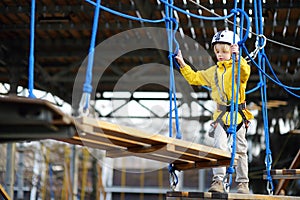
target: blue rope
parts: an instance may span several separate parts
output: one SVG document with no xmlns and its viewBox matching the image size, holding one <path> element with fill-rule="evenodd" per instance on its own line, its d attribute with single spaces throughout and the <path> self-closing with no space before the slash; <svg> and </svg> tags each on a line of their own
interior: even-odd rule
<svg viewBox="0 0 300 200">
<path fill-rule="evenodd" d="M 177 104 L 176 99 L 177 99 L 176 94 L 175 80 L 174 77 L 173 62 L 175 63 L 176 67 L 178 67 L 178 63 L 176 61 L 174 62 L 176 54 L 177 54 L 179 47 L 179 45 L 177 41 L 176 42 L 175 34 L 177 31 L 178 27 L 178 23 L 173 17 L 173 8 L 169 7 L 170 6 L 165 6 L 166 20 L 166 29 L 168 36 L 168 45 L 169 57 L 170 70 L 169 97 L 169 137 L 173 137 L 173 126 L 172 128 L 173 122 L 172 124 L 173 107 L 172 103 L 174 102 L 175 119 L 176 127 L 176 137 L 177 139 L 181 139 L 181 135 L 179 123 Z M 169 169 L 170 179 L 170 184 L 173 191 L 176 187 L 178 183 L 178 178 L 176 174 L 175 169 L 173 164 L 169 164 L 168 171 Z M 176 46 L 175 50 L 175 54 L 173 54 L 173 42 L 175 42 Z M 170 4 L 173 4 L 173 0 L 170 0 Z M 173 23 L 175 24 L 175 28 L 173 30 Z"/>
<path fill-rule="evenodd" d="M 252 58 L 250 58 L 251 63 L 254 64 L 254 65 L 263 75 L 276 84 L 280 86 L 288 92 L 298 98 L 300 98 L 300 96 L 290 91 L 291 90 L 299 90 L 300 88 L 298 87 L 292 87 L 284 84 L 280 82 L 280 81 L 276 75 L 268 59 L 264 53 L 263 57 L 265 57 L 267 64 L 275 78 L 275 79 L 273 78 L 264 71 L 263 70 L 257 62 Z M 250 56 L 250 54 L 246 47 L 242 46 L 243 50 L 245 51 L 246 55 Z M 265 83 L 261 83 L 262 85 Z"/>
<path fill-rule="evenodd" d="M 250 25 L 250 21 L 248 16 L 244 10 L 244 4 L 245 4 L 244 0 L 241 3 L 241 9 L 237 7 L 237 1 L 235 1 L 235 8 L 230 11 L 235 14 L 234 17 L 234 21 L 233 32 L 236 33 L 236 29 L 237 25 L 236 18 L 238 11 L 241 15 L 240 26 L 240 35 L 242 39 L 238 42 L 239 48 L 239 55 L 237 73 L 236 90 L 236 94 L 234 94 L 235 90 L 234 91 L 235 81 L 235 62 L 236 56 L 233 52 L 232 59 L 232 95 L 230 106 L 230 125 L 227 131 L 228 134 L 232 136 L 232 141 L 233 139 L 232 145 L 231 158 L 229 167 L 227 169 L 226 175 L 223 180 L 224 183 L 228 176 L 229 180 L 227 184 L 225 184 L 225 189 L 228 190 L 232 183 L 232 175 L 234 172 L 234 163 L 236 151 L 236 133 L 238 114 L 238 104 L 240 83 L 241 59 L 242 54 L 242 50 L 241 45 L 244 45 L 248 37 Z M 243 38 L 243 34 L 244 20 L 245 18 L 247 23 L 246 32 Z M 235 43 L 235 36 L 233 36 L 233 43 Z M 236 97 L 234 102 L 234 96 L 236 96 Z"/>
<path fill-rule="evenodd" d="M 80 109 L 84 112 L 88 111 L 90 98 L 92 91 L 92 74 L 94 58 L 94 52 L 96 40 L 98 25 L 100 10 L 100 6 L 101 0 L 97 0 L 96 6 L 95 8 L 93 25 L 91 37 L 90 46 L 89 51 L 87 68 L 86 73 L 86 77 L 85 82 L 83 86 L 83 93 L 82 98 L 80 104 Z"/>
<path fill-rule="evenodd" d="M 99 5 L 101 9 L 105 11 L 121 17 L 137 21 L 151 23 L 160 23 L 165 21 L 165 19 L 151 20 L 137 17 L 128 15 L 114 10 L 106 7 L 102 5 Z M 87 2 L 93 5 L 93 6 L 97 6 L 97 3 L 96 3 L 91 0 L 84 0 Z"/>
<path fill-rule="evenodd" d="M 32 0 L 31 3 L 31 14 L 30 31 L 30 47 L 29 64 L 29 73 L 28 82 L 29 98 L 35 98 L 35 95 L 33 94 L 34 86 L 34 36 L 35 32 L 34 28 L 35 24 L 35 0 Z"/>
<path fill-rule="evenodd" d="M 170 66 L 170 73 L 169 94 L 169 137 L 172 137 L 173 133 L 172 122 L 172 115 L 173 107 L 172 103 L 174 102 L 175 119 L 176 131 L 176 137 L 177 139 L 181 139 L 182 135 L 181 134 L 178 115 L 176 91 L 174 75 L 173 64 L 173 56 L 174 58 L 173 49 L 173 43 L 175 40 L 176 46 L 176 50 L 174 51 L 178 51 L 179 47 L 178 43 L 175 38 L 175 34 L 178 28 L 178 23 L 173 17 L 173 9 L 166 6 L 165 9 L 166 15 L 166 19 L 170 19 L 171 20 L 166 20 L 166 28 L 168 35 L 168 39 L 169 57 L 168 55 Z M 173 31 L 173 21 L 175 24 L 175 28 Z M 173 4 L 173 0 L 170 0 L 170 3 Z"/>
<path fill-rule="evenodd" d="M 234 166 L 235 155 L 236 149 L 236 125 L 233 121 L 233 116 L 234 112 L 238 112 L 236 111 L 238 110 L 234 111 L 234 92 L 235 78 L 234 73 L 235 75 L 235 60 L 236 56 L 234 52 L 232 55 L 232 90 L 230 108 L 230 125 L 227 131 L 227 133 L 231 136 L 233 141 L 232 143 L 231 158 L 229 167 L 227 169 L 226 174 L 223 180 L 223 182 L 225 182 L 228 176 L 229 178 L 228 183 L 226 184 L 224 184 L 225 190 L 228 191 L 232 183 L 232 175 L 234 172 L 235 171 L 233 166 Z M 234 16 L 234 20 L 233 33 L 235 34 L 236 32 L 236 28 L 237 24 L 236 20 L 237 12 L 231 12 L 235 14 Z M 235 11 L 237 8 L 237 3 L 235 0 L 235 6 L 233 10 L 231 11 Z M 234 34 L 233 37 L 233 43 L 235 43 L 235 36 Z M 239 82 L 237 82 L 237 87 L 240 87 L 238 86 Z M 237 90 L 237 94 L 238 92 L 240 90 Z M 238 101 L 238 98 L 235 100 Z M 240 64 L 239 62 L 239 66 L 240 68 Z"/>
<path fill-rule="evenodd" d="M 265 139 L 266 149 L 265 166 L 266 164 L 267 177 L 268 185 L 267 189 L 270 195 L 273 193 L 274 188 L 272 180 L 270 173 L 272 162 L 271 152 L 270 148 L 269 139 L 269 129 L 268 120 L 267 101 L 267 88 L 265 83 L 264 85 L 261 89 L 262 108 L 264 125 Z M 263 25 L 262 21 L 263 17 L 262 16 L 262 5 L 261 1 L 258 1 L 258 15 L 259 15 L 257 19 L 260 19 L 259 28 L 259 34 L 263 35 Z M 258 54 L 260 63 L 263 69 L 264 72 L 265 70 L 265 57 L 262 55 L 265 55 L 264 48 L 262 48 L 259 52 Z M 263 79 L 263 82 L 266 83 L 266 76 L 261 76 L 261 79 Z M 262 43 L 261 38 L 259 38 L 260 45 Z"/>
<path fill-rule="evenodd" d="M 259 73 L 261 73 L 267 78 L 276 84 L 280 86 L 286 91 L 290 94 L 298 98 L 300 98 L 300 95 L 297 94 L 291 91 L 292 90 L 299 90 L 299 88 L 297 87 L 292 87 L 282 84 L 276 75 L 266 55 L 260 55 L 263 56 L 265 59 L 265 61 L 273 75 L 274 75 L 275 79 L 273 78 L 264 71 L 260 66 L 253 58 L 250 58 L 251 63 L 259 70 Z M 247 47 L 242 46 L 246 54 L 246 55 L 250 56 L 250 54 L 246 48 Z M 267 83 L 263 83 L 261 79 L 256 88 L 255 89 Z"/>
<path fill-rule="evenodd" d="M 256 86 L 256 87 L 253 88 L 245 92 L 247 93 L 244 94 L 249 94 L 257 90 L 265 84 L 262 82 L 258 82 Z"/>
<path fill-rule="evenodd" d="M 199 19 L 208 20 L 214 20 L 212 21 L 219 20 L 224 20 L 229 18 L 233 16 L 234 14 L 232 13 L 229 15 L 221 17 L 209 17 L 198 15 L 188 12 L 186 12 L 186 11 L 171 4 L 164 0 L 160 0 L 160 2 L 164 3 L 165 5 L 186 15 L 188 15 L 195 18 Z"/>
</svg>

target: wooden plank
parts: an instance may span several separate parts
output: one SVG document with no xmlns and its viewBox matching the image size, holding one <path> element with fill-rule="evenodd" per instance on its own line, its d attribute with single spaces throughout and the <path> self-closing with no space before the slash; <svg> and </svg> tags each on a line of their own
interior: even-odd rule
<svg viewBox="0 0 300 200">
<path fill-rule="evenodd" d="M 84 138 L 78 136 L 74 136 L 71 138 L 67 138 L 59 140 L 65 142 L 66 142 L 71 144 L 85 146 L 98 149 L 110 151 L 111 150 L 119 149 L 118 150 L 122 149 L 122 147 L 109 143 L 99 141 L 95 140 L 92 140 Z M 123 148 L 124 150 L 126 149 L 124 148 Z"/>
<path fill-rule="evenodd" d="M 56 106 L 50 102 L 46 100 L 15 96 L 0 96 L 0 106 L 1 110 L 0 119 L 1 135 L 0 133 L 1 142 L 28 141 L 38 140 L 45 139 L 58 139 L 72 137 L 76 132 L 75 127 L 75 123 L 74 119 L 70 116 L 64 113 Z"/>
<path fill-rule="evenodd" d="M 147 144 L 140 142 L 123 138 L 105 134 L 104 133 L 96 132 L 93 131 L 93 128 L 86 125 L 82 125 L 81 128 L 82 132 L 80 133 L 80 137 L 92 140 L 95 140 L 110 143 L 115 144 L 115 145 L 129 148 L 132 147 L 142 147 L 147 146 Z"/>
<path fill-rule="evenodd" d="M 154 154 L 158 154 L 166 156 L 171 158 L 170 160 L 172 161 L 180 159 L 188 163 L 193 163 L 196 161 L 200 162 L 204 162 L 208 161 L 211 162 L 215 162 L 218 160 L 211 158 L 204 157 L 196 154 L 192 154 L 184 152 L 179 152 L 175 150 L 175 145 L 173 144 L 167 144 L 163 145 L 151 146 L 148 148 L 129 148 L 127 149 L 127 153 L 121 152 L 107 152 L 107 156 L 110 157 L 121 157 L 130 155 L 131 153 L 135 153 L 135 155 L 146 153 L 151 155 Z"/>
<path fill-rule="evenodd" d="M 224 166 L 229 166 L 230 164 L 230 160 L 226 159 L 222 160 L 210 161 L 196 162 L 195 162 L 191 164 L 187 164 L 175 163 L 175 168 L 179 170 L 199 169 L 208 168 Z"/>
<path fill-rule="evenodd" d="M 0 101 L 2 104 L 9 105 L 18 106 L 21 108 L 26 108 L 30 110 L 29 108 L 35 109 L 34 108 L 39 106 L 44 108 L 50 111 L 53 115 L 53 119 L 52 123 L 55 124 L 72 124 L 74 120 L 71 116 L 67 115 L 64 113 L 52 103 L 46 100 L 23 97 L 17 96 L 2 96 L 0 97 Z M 20 123 L 22 122 L 18 122 L 16 123 Z"/>
<path fill-rule="evenodd" d="M 297 129 L 289 131 L 289 133 L 294 134 L 300 134 L 300 129 Z"/>
<path fill-rule="evenodd" d="M 109 157 L 116 158 L 121 157 L 134 156 L 158 161 L 168 163 L 176 163 L 185 164 L 192 163 L 192 161 L 185 160 L 178 158 L 180 159 L 174 159 L 174 157 L 172 157 L 159 153 L 161 152 L 153 153 L 154 152 L 148 153 L 140 153 L 132 152 L 125 150 L 113 150 L 111 151 L 107 151 L 106 156 Z M 164 147 L 162 148 L 167 148 L 165 147 Z"/>
<path fill-rule="evenodd" d="M 299 199 L 300 200 L 300 197 L 292 196 L 269 195 L 253 194 L 248 194 L 228 193 L 221 193 L 201 192 L 191 192 L 175 191 L 171 191 L 166 193 L 166 200 L 199 200 L 212 199 L 216 200 L 220 199 L 237 200 L 295 200 Z"/>
<path fill-rule="evenodd" d="M 111 143 L 117 146 L 124 147 L 119 149 L 117 148 L 107 151 L 106 156 L 114 158 L 118 157 L 133 156 L 164 162 L 173 163 L 178 170 L 184 170 L 198 168 L 203 168 L 230 165 L 231 154 L 216 148 L 182 140 L 168 137 L 158 134 L 150 134 L 130 127 L 114 124 L 93 118 L 83 117 L 78 119 L 76 123 L 80 124 L 83 132 L 78 135 L 83 138 L 88 139 L 89 142 L 95 141 Z"/>
<path fill-rule="evenodd" d="M 231 153 L 215 148 L 204 145 L 194 143 L 174 138 L 167 137 L 159 134 L 151 134 L 129 127 L 114 124 L 98 120 L 91 118 L 84 117 L 80 119 L 81 123 L 92 126 L 94 127 L 94 131 L 103 133 L 114 136 L 128 139 L 141 142 L 144 142 L 151 145 L 158 145 L 164 143 L 169 143 L 173 144 L 177 146 L 176 148 L 180 148 L 180 151 L 187 151 L 193 154 L 201 155 L 205 155 L 205 157 L 212 157 L 218 159 L 227 158 L 231 158 Z"/>
<path fill-rule="evenodd" d="M 176 162 L 177 163 L 185 164 L 194 162 L 189 159 L 187 159 L 179 157 L 174 157 L 174 155 L 170 154 L 168 154 L 168 149 L 167 145 L 163 145 L 165 146 L 161 146 L 155 147 L 155 149 L 150 151 L 148 150 L 140 151 L 140 149 L 136 150 L 131 150 L 133 149 L 123 151 L 123 150 L 117 151 L 119 150 L 107 151 L 107 157 L 111 157 L 113 158 L 131 156 L 141 157 L 145 158 L 160 161 L 170 163 Z"/>
<path fill-rule="evenodd" d="M 270 173 L 273 179 L 300 179 L 300 169 L 272 169 L 274 170 L 270 170 Z M 263 178 L 265 179 L 267 178 L 266 171 L 265 169 L 264 172 Z"/>
</svg>

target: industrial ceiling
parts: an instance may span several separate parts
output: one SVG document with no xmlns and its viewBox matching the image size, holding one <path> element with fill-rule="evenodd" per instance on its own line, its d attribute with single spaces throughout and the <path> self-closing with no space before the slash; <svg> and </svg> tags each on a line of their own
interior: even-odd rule
<svg viewBox="0 0 300 200">
<path fill-rule="evenodd" d="M 72 102 L 73 91 L 78 73 L 84 74 L 80 67 L 85 66 L 90 46 L 95 7 L 89 2 L 82 0 L 42 0 L 36 2 L 35 17 L 34 52 L 34 87 L 51 93 L 70 103 Z M 299 50 L 300 2 L 296 0 L 278 0 L 263 3 L 264 35 L 267 39 L 265 51 L 272 66 L 280 81 L 289 86 L 300 86 L 300 57 Z M 0 82 L 10 84 L 10 94 L 18 93 L 17 86 L 28 87 L 28 72 L 30 49 L 31 0 L 2 0 L 0 4 L 0 41 L 1 45 L 0 58 Z M 119 56 L 108 66 L 101 66 L 101 62 L 95 62 L 93 67 L 104 68 L 102 76 L 93 79 L 100 79 L 94 91 L 98 99 L 104 98 L 103 93 L 107 91 L 132 91 L 132 87 L 137 91 L 168 92 L 169 75 L 160 72 L 156 66 L 146 72 L 136 73 L 122 82 L 121 86 L 116 87 L 119 80 L 124 78 L 124 74 L 131 75 L 129 72 L 138 66 L 156 63 L 166 69 L 169 64 L 167 51 L 153 48 L 144 48 L 131 51 Z M 205 67 L 214 63 L 214 58 L 210 46 L 210 41 L 215 32 L 228 27 L 232 29 L 232 25 L 225 20 L 213 21 L 197 19 L 175 11 L 174 16 L 179 23 L 179 30 L 176 36 L 180 41 L 180 48 L 184 51 L 189 50 L 188 60 L 195 69 L 203 69 L 196 64 L 202 63 Z M 133 35 L 129 35 L 133 29 L 153 27 L 165 28 L 166 23 L 147 23 L 124 18 L 100 9 L 100 13 L 96 41 L 96 45 L 102 44 L 117 34 L 127 32 L 128 41 L 143 42 L 144 33 L 141 29 Z M 140 0 L 130 0 L 112 1 L 102 0 L 101 5 L 113 10 L 132 16 L 155 20 L 165 17 L 165 5 L 157 0 L 144 1 Z M 205 16 L 215 16 L 212 12 L 221 15 L 229 14 L 234 6 L 232 1 L 220 0 L 193 1 L 189 0 L 175 0 L 174 5 L 179 8 L 192 13 Z M 284 117 L 298 105 L 299 100 L 271 81 L 267 81 L 268 100 L 274 102 L 273 109 L 270 113 L 271 117 Z M 255 1 L 246 1 L 244 9 L 251 19 L 251 32 L 255 31 L 255 20 L 253 6 Z M 251 64 L 252 72 L 248 85 L 248 90 L 256 87 L 259 82 L 259 73 L 255 66 Z M 259 106 L 261 98 L 259 89 L 247 96 L 247 102 L 253 102 Z M 105 55 L 110 55 L 120 48 L 124 48 L 119 42 L 110 42 Z M 245 43 L 250 52 L 255 49 L 256 36 L 252 33 Z M 200 45 L 192 48 L 184 46 L 185 38 L 193 38 Z M 176 83 L 183 91 L 185 83 L 180 77 L 176 76 Z M 195 92 L 206 92 L 204 88 L 194 87 Z M 138 86 L 132 84 L 137 78 L 140 82 Z M 208 100 L 209 94 L 201 99 Z M 159 45 L 166 41 L 157 41 Z M 136 38 L 142 37 L 140 41 Z M 176 68 L 174 73 L 178 74 Z M 271 74 L 268 68 L 267 73 Z"/>
</svg>

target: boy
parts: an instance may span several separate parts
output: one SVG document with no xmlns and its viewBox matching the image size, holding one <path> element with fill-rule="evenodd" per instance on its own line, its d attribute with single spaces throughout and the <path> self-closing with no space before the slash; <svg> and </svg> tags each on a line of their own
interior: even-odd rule
<svg viewBox="0 0 300 200">
<path fill-rule="evenodd" d="M 213 113 L 214 124 L 214 147 L 227 151 L 228 151 L 227 140 L 227 130 L 230 124 L 230 104 L 232 96 L 232 54 L 236 56 L 236 63 L 235 76 L 237 81 L 237 69 L 239 49 L 238 45 L 233 43 L 233 37 L 235 37 L 235 42 L 239 42 L 239 36 L 228 30 L 224 30 L 215 34 L 212 40 L 212 47 L 218 61 L 216 65 L 205 70 L 193 71 L 190 66 L 186 64 L 182 56 L 181 51 L 179 51 L 176 57 L 175 57 L 180 65 L 180 71 L 190 85 L 204 85 L 211 88 L 211 98 L 217 103 L 217 110 Z M 239 107 L 236 134 L 236 153 L 238 157 L 238 163 L 236 167 L 236 182 L 238 183 L 237 190 L 238 193 L 249 193 L 248 165 L 247 146 L 246 133 L 249 120 L 253 118 L 253 115 L 246 109 L 245 96 L 245 91 L 247 82 L 250 75 L 250 67 L 244 58 L 241 58 L 240 73 L 240 78 L 238 106 Z M 226 167 L 212 168 L 213 174 L 213 178 L 211 186 L 208 191 L 211 192 L 224 192 L 223 179 L 226 173 Z M 235 93 L 234 95 L 233 99 L 237 98 Z M 236 94 L 236 82 L 235 84 L 235 92 Z"/>
</svg>

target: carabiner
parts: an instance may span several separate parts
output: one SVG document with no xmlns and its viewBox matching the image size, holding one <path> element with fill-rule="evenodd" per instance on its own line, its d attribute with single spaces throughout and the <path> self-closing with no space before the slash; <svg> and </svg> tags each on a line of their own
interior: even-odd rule
<svg viewBox="0 0 300 200">
<path fill-rule="evenodd" d="M 266 190 L 267 190 L 269 195 L 273 195 L 273 186 L 272 182 L 268 181 L 267 183 L 267 187 Z"/>
<path fill-rule="evenodd" d="M 223 188 L 226 193 L 229 193 L 231 182 L 230 184 L 231 180 L 230 182 L 231 178 L 230 176 L 227 172 L 226 175 L 224 177 L 222 183 L 223 181 Z M 228 177 L 229 177 L 229 183 L 226 182 Z"/>
<path fill-rule="evenodd" d="M 176 185 L 177 187 L 178 180 L 176 179 L 176 175 L 174 175 L 175 171 L 174 173 L 170 173 L 170 187 L 172 191 L 175 191 Z"/>
</svg>

